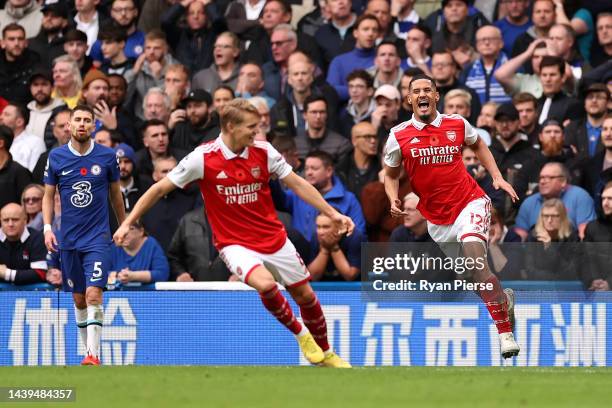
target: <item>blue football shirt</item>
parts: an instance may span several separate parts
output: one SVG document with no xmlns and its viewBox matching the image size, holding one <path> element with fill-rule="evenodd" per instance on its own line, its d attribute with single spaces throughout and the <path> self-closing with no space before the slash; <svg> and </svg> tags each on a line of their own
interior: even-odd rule
<svg viewBox="0 0 612 408">
<path fill-rule="evenodd" d="M 44 176 L 44 184 L 58 186 L 61 203 L 61 227 L 58 237 L 59 248 L 65 250 L 86 250 L 96 246 L 109 245 L 111 238 L 108 203 L 109 187 L 110 183 L 120 180 L 118 162 L 114 150 L 96 143 L 92 141 L 90 149 L 82 155 L 71 147 L 70 143 L 54 149 L 50 152 Z"/>
</svg>

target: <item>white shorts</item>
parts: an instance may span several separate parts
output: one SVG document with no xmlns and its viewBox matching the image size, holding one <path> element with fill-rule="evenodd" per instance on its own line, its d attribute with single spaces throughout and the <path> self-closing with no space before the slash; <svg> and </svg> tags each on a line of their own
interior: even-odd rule
<svg viewBox="0 0 612 408">
<path fill-rule="evenodd" d="M 491 217 L 491 202 L 489 197 L 485 195 L 468 203 L 458 216 L 453 224 L 447 225 L 438 225 L 427 222 L 428 231 L 433 240 L 437 243 L 481 242 L 486 245 L 488 239 Z"/>
<path fill-rule="evenodd" d="M 239 245 L 232 245 L 222 248 L 219 255 L 225 263 L 230 271 L 237 276 L 243 282 L 248 284 L 249 275 L 257 266 L 263 266 L 271 272 L 277 282 L 288 288 L 298 286 L 307 282 L 310 280 L 310 275 L 302 259 L 289 239 L 287 239 L 283 247 L 276 252 L 271 254 L 263 254 Z"/>
</svg>

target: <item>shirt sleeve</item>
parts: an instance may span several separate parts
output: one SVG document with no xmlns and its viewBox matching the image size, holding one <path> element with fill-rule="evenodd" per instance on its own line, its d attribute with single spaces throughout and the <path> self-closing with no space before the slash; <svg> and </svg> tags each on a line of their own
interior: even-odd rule
<svg viewBox="0 0 612 408">
<path fill-rule="evenodd" d="M 284 158 L 272 145 L 268 143 L 267 145 L 268 163 L 268 170 L 270 174 L 274 174 L 280 179 L 287 177 L 293 170 L 291 166 L 286 162 Z"/>
<path fill-rule="evenodd" d="M 596 219 L 596 216 L 593 199 L 584 191 L 579 190 L 581 194 L 577 194 L 575 219 L 576 223 L 575 227 L 578 228 L 580 225 L 588 223 L 588 222 Z M 572 186 L 573 188 L 576 186 Z"/>
<path fill-rule="evenodd" d="M 167 176 L 169 180 L 179 188 L 183 188 L 192 181 L 204 178 L 204 154 L 200 149 L 196 149 L 182 159 L 178 164 Z"/>
<path fill-rule="evenodd" d="M 55 171 L 52 166 L 52 152 L 51 152 L 48 157 L 44 172 L 44 183 L 50 185 L 57 185 L 57 177 L 55 173 Z"/>
<path fill-rule="evenodd" d="M 112 183 L 118 181 L 120 177 L 119 164 L 119 158 L 114 155 L 109 159 L 109 163 L 108 165 L 109 169 L 108 176 L 108 181 Z"/>
<path fill-rule="evenodd" d="M 393 132 L 391 132 L 386 142 L 383 152 L 384 160 L 384 164 L 390 167 L 397 167 L 401 165 L 402 160 L 402 156 L 401 149 Z"/>
<path fill-rule="evenodd" d="M 462 118 L 465 128 L 465 137 L 464 142 L 467 146 L 472 145 L 477 141 L 478 137 L 478 133 L 476 131 L 466 119 Z"/>
</svg>

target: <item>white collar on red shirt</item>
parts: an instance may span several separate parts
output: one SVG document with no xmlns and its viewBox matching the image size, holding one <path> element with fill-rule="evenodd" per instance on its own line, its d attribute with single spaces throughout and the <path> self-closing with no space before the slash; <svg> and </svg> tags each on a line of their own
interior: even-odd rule
<svg viewBox="0 0 612 408">
<path fill-rule="evenodd" d="M 412 122 L 413 126 L 419 130 L 422 130 L 427 124 L 417 121 L 413 112 L 411 123 Z M 435 127 L 440 127 L 442 119 L 442 115 L 437 111 L 436 112 L 436 116 L 434 120 L 429 124 L 433 125 Z"/>
<path fill-rule="evenodd" d="M 244 147 L 246 148 L 238 155 L 229 149 L 225 144 L 220 133 L 220 135 L 217 139 L 217 143 L 220 145 L 221 149 L 223 155 L 226 160 L 230 160 L 235 158 L 239 156 L 240 157 L 246 159 L 248 159 L 248 147 Z"/>
<path fill-rule="evenodd" d="M 76 156 L 86 156 L 91 153 L 94 147 L 95 142 L 92 139 L 90 142 L 90 146 L 87 151 L 83 154 L 79 153 L 72 145 L 70 140 L 68 143 L 68 147 L 71 152 Z"/>
</svg>

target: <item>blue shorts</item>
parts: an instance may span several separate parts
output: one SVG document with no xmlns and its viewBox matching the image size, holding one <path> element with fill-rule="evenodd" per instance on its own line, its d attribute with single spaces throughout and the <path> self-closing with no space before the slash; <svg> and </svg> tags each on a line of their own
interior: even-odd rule
<svg viewBox="0 0 612 408">
<path fill-rule="evenodd" d="M 109 270 L 111 266 L 111 248 L 110 247 L 98 247 L 86 250 L 60 250 L 61 266 L 64 290 L 68 292 L 79 293 L 85 293 L 87 287 L 94 286 L 104 288 L 107 283 Z"/>
</svg>

